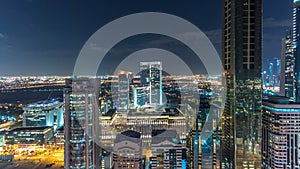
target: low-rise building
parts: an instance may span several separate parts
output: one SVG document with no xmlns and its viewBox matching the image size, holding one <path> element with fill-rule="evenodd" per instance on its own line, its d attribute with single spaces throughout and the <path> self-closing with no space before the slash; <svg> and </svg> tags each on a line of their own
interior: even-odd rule
<svg viewBox="0 0 300 169">
<path fill-rule="evenodd" d="M 114 169 L 132 168 L 133 169 L 144 169 L 145 167 L 145 158 L 142 154 L 141 139 L 141 134 L 138 132 L 128 130 L 121 133 L 116 136 L 116 138 L 113 150 L 113 155 Z"/>
<path fill-rule="evenodd" d="M 12 145 L 16 144 L 21 145 L 25 145 L 29 144 L 34 145 L 40 145 L 47 144 L 48 141 L 52 138 L 53 138 L 53 131 L 51 127 L 50 127 L 44 126 L 46 127 L 20 127 L 9 130 L 5 132 L 5 144 L 8 145 Z"/>
<path fill-rule="evenodd" d="M 60 127 L 63 126 L 63 103 L 56 100 L 46 100 L 44 101 L 40 101 L 35 103 L 29 104 L 25 107 L 22 109 L 24 110 L 23 117 L 23 125 L 24 127 L 29 126 L 51 126 L 55 130 Z"/>
</svg>

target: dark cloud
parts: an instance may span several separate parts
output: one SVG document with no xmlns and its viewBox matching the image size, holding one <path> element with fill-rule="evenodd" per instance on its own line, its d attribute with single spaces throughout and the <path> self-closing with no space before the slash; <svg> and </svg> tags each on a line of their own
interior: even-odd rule
<svg viewBox="0 0 300 169">
<path fill-rule="evenodd" d="M 220 29 L 217 29 L 213 30 L 205 31 L 205 33 L 212 42 L 212 43 L 217 44 L 221 44 L 222 42 L 222 30 Z"/>
<path fill-rule="evenodd" d="M 290 18 L 288 19 L 282 20 L 278 20 L 274 18 L 270 17 L 272 18 L 265 18 L 263 24 L 264 28 L 268 28 L 281 27 L 290 27 L 292 26 L 292 22 Z"/>
<path fill-rule="evenodd" d="M 4 39 L 5 37 L 3 33 L 0 33 L 0 39 Z"/>
</svg>

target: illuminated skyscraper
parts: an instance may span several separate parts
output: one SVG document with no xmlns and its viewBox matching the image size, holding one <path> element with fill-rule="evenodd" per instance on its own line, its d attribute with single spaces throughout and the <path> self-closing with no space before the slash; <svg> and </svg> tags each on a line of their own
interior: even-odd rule
<svg viewBox="0 0 300 169">
<path fill-rule="evenodd" d="M 132 74 L 131 72 L 121 71 L 118 74 L 118 103 L 117 108 L 119 111 L 123 111 L 123 112 L 128 110 L 130 106 L 130 101 L 129 90 L 130 82 L 132 78 Z"/>
<path fill-rule="evenodd" d="M 263 166 L 262 168 L 267 169 L 274 168 L 291 169 L 295 169 L 300 168 L 300 155 L 299 157 L 300 149 L 300 128 L 299 124 L 300 118 L 300 105 L 296 104 L 290 103 L 288 98 L 282 97 L 275 97 L 273 96 L 263 102 L 262 135 L 263 140 L 262 144 Z"/>
<path fill-rule="evenodd" d="M 183 169 L 187 168 L 186 163 L 187 159 L 186 158 L 186 150 L 182 145 L 179 138 L 177 133 L 176 130 L 154 130 L 151 135 L 152 135 L 151 147 L 152 149 L 152 155 L 150 158 L 150 169 L 163 169 L 167 168 L 174 169 Z"/>
<path fill-rule="evenodd" d="M 161 62 L 157 61 L 155 62 L 140 62 L 141 84 L 143 86 L 149 86 L 149 104 L 156 104 L 161 105 L 162 103 L 162 67 Z"/>
<path fill-rule="evenodd" d="M 294 72 L 295 80 L 295 91 L 294 100 L 298 103 L 300 103 L 300 45 L 299 47 L 300 43 L 300 0 L 294 0 L 293 19 L 293 33 L 294 51 L 295 67 Z"/>
<path fill-rule="evenodd" d="M 210 104 L 208 98 L 200 98 L 200 106 L 197 117 L 196 121 L 195 126 L 190 132 L 187 138 L 187 145 L 188 153 L 187 151 L 189 157 L 187 161 L 190 169 L 215 169 L 220 168 L 220 127 L 217 127 L 218 124 L 214 117 L 212 121 L 208 120 L 209 116 L 216 117 L 220 117 L 221 113 L 221 107 L 214 104 Z M 213 131 L 208 139 L 201 139 L 202 133 L 210 133 L 210 131 Z M 202 130 L 205 124 L 207 125 L 206 130 Z"/>
<path fill-rule="evenodd" d="M 269 64 L 269 84 L 270 86 L 274 86 L 274 65 L 271 61 Z"/>
<path fill-rule="evenodd" d="M 281 60 L 277 58 L 275 59 L 276 61 L 276 71 L 277 75 L 280 75 L 281 73 Z"/>
<path fill-rule="evenodd" d="M 227 96 L 222 121 L 222 138 L 221 142 L 222 146 L 222 168 L 261 168 L 261 162 L 260 148 L 261 138 L 261 126 L 262 82 L 261 72 L 262 52 L 262 0 L 223 0 L 223 35 L 222 56 L 225 73 L 227 89 Z"/>
<path fill-rule="evenodd" d="M 147 104 L 149 96 L 147 95 L 149 95 L 148 88 L 146 87 L 135 87 L 134 90 L 134 106 L 135 108 L 139 108 L 146 104 Z"/>
<path fill-rule="evenodd" d="M 292 100 L 294 100 L 294 76 L 295 58 L 293 52 L 294 51 L 293 38 L 292 31 L 288 31 L 286 34 L 286 36 L 282 41 L 282 64 L 281 68 L 282 73 L 281 78 L 281 93 L 288 97 Z"/>
<path fill-rule="evenodd" d="M 97 114 L 99 95 L 100 80 L 96 79 L 82 78 L 76 78 L 71 81 L 67 80 L 67 86 L 64 90 L 65 112 L 65 158 L 64 160 L 66 169 L 87 168 L 100 169 L 100 148 L 96 143 L 94 139 L 100 138 L 99 123 L 99 114 Z"/>
<path fill-rule="evenodd" d="M 280 86 L 280 82 L 281 68 L 281 60 L 277 58 L 275 58 L 275 59 L 276 68 L 275 75 L 274 79 L 275 77 L 274 82 L 275 82 L 274 86 Z"/>
</svg>

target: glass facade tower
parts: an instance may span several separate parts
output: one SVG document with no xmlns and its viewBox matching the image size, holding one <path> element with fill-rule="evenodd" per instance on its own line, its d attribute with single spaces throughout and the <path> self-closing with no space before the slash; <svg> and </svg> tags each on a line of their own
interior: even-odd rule
<svg viewBox="0 0 300 169">
<path fill-rule="evenodd" d="M 300 39 L 300 1 L 298 0 L 294 0 L 293 19 L 293 37 L 294 51 L 295 67 L 294 71 L 295 79 L 295 92 L 294 99 L 298 104 L 300 101 L 300 45 L 299 47 Z"/>
<path fill-rule="evenodd" d="M 118 74 L 118 104 L 117 109 L 120 111 L 125 112 L 129 109 L 130 105 L 130 101 L 129 88 L 132 77 L 132 73 L 131 72 L 121 71 Z"/>
<path fill-rule="evenodd" d="M 261 75 L 262 51 L 262 0 L 223 0 L 223 17 L 222 50 L 222 60 L 226 79 L 227 90 L 225 107 L 222 119 L 222 138 L 221 142 L 222 150 L 222 168 L 261 168 L 261 146 L 261 115 L 262 93 L 262 79 Z"/>
<path fill-rule="evenodd" d="M 293 38 L 292 31 L 288 31 L 286 34 L 285 38 L 282 41 L 282 79 L 281 79 L 283 83 L 282 87 L 283 92 L 282 92 L 285 96 L 290 98 L 290 100 L 294 101 L 294 74 L 295 58 L 293 52 L 294 51 Z"/>
<path fill-rule="evenodd" d="M 141 81 L 141 85 L 144 86 L 149 86 L 149 104 L 156 104 L 161 105 L 162 103 L 162 67 L 161 62 L 157 61 L 153 62 L 140 62 Z"/>
<path fill-rule="evenodd" d="M 97 111 L 98 107 L 99 94 L 100 80 L 95 79 L 83 78 L 76 78 L 66 82 L 68 84 L 64 90 L 65 112 L 65 160 L 65 169 L 86 168 L 100 169 L 100 149 L 94 140 L 100 138 L 99 119 L 100 116 Z"/>
</svg>

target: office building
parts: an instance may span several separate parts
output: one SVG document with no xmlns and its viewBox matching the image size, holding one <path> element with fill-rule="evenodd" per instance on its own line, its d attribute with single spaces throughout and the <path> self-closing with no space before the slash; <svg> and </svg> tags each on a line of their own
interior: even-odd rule
<svg viewBox="0 0 300 169">
<path fill-rule="evenodd" d="M 102 77 L 101 78 L 100 93 L 101 93 L 100 97 L 101 103 L 100 105 L 101 113 L 104 114 L 110 109 L 113 109 L 118 107 L 118 92 L 119 80 L 118 76 L 104 76 Z"/>
<path fill-rule="evenodd" d="M 161 62 L 157 61 L 153 62 L 140 62 L 140 78 L 141 86 L 148 86 L 149 88 L 149 104 L 153 104 L 162 105 L 162 67 Z"/>
<path fill-rule="evenodd" d="M 111 151 L 108 151 L 104 149 L 101 149 L 100 158 L 100 168 L 103 169 L 109 169 L 113 168 L 113 160 Z"/>
<path fill-rule="evenodd" d="M 281 59 L 275 58 L 275 69 L 274 73 L 275 71 L 274 80 L 274 87 L 279 87 L 280 85 L 281 70 Z"/>
<path fill-rule="evenodd" d="M 276 68 L 276 73 L 278 77 L 281 73 L 281 60 L 279 58 L 275 58 Z"/>
<path fill-rule="evenodd" d="M 286 34 L 285 38 L 283 38 L 282 43 L 282 57 L 281 76 L 281 88 L 280 90 L 282 95 L 283 95 L 290 98 L 291 101 L 294 101 L 294 84 L 295 86 L 294 79 L 294 73 L 295 63 L 295 59 L 293 51 L 294 51 L 293 38 L 292 31 L 288 31 Z"/>
<path fill-rule="evenodd" d="M 5 138 L 5 144 L 8 145 L 12 145 L 17 144 L 19 148 L 20 147 L 28 145 L 40 145 L 47 144 L 53 137 L 53 131 L 51 127 L 43 126 L 41 127 L 18 127 L 4 132 Z"/>
<path fill-rule="evenodd" d="M 220 150 L 221 130 L 219 125 L 218 127 L 217 117 L 221 117 L 221 107 L 218 105 L 209 103 L 208 99 L 201 98 L 200 103 L 200 107 L 198 112 L 196 121 L 195 125 L 191 130 L 187 137 L 187 143 L 186 145 L 188 149 L 187 153 L 189 157 L 187 163 L 190 169 L 202 169 L 211 168 L 215 169 L 220 168 L 221 161 L 221 148 Z M 202 139 L 202 136 L 205 134 L 209 136 L 207 139 Z M 205 124 L 210 127 L 206 127 L 206 131 L 202 130 Z"/>
<path fill-rule="evenodd" d="M 116 169 L 130 168 L 135 169 L 144 169 L 145 167 L 145 158 L 142 154 L 141 139 L 141 133 L 129 130 L 127 131 L 122 132 L 119 134 L 117 134 L 116 139 L 114 143 L 113 154 L 113 162 L 114 160 L 113 168 Z"/>
<path fill-rule="evenodd" d="M 289 102 L 289 98 L 281 97 L 277 96 L 269 97 L 269 98 L 263 102 L 262 135 L 262 143 L 263 167 L 261 168 L 268 169 L 274 168 L 295 169 L 300 168 L 300 122 L 300 105 L 295 103 Z"/>
<path fill-rule="evenodd" d="M 227 89 L 225 107 L 222 122 L 222 168 L 260 168 L 261 164 L 260 146 L 261 140 L 261 121 L 262 77 L 261 78 L 262 67 L 262 0 L 223 0 L 223 15 L 222 48 L 222 57 Z"/>
<path fill-rule="evenodd" d="M 65 124 L 64 128 L 65 132 L 65 158 L 64 160 L 66 169 L 79 168 L 87 168 L 100 169 L 100 149 L 97 143 L 97 139 L 99 139 L 100 128 L 99 127 L 99 119 L 100 113 L 98 105 L 99 99 L 99 94 L 100 80 L 96 79 L 81 77 L 83 78 L 77 78 L 71 79 L 66 81 L 67 86 L 64 90 L 65 112 Z"/>
<path fill-rule="evenodd" d="M 149 87 L 134 87 L 134 108 L 140 108 L 145 105 L 148 104 L 149 100 L 148 101 L 149 95 Z"/>
<path fill-rule="evenodd" d="M 299 47 L 300 39 L 300 1 L 298 0 L 294 0 L 293 19 L 293 38 L 294 54 L 295 64 L 294 75 L 295 89 L 294 98 L 295 102 L 300 103 L 300 45 Z"/>
<path fill-rule="evenodd" d="M 166 109 L 159 111 L 151 111 L 151 112 L 135 110 L 130 110 L 127 114 L 120 113 L 115 109 L 113 109 L 108 111 L 105 115 L 101 116 L 101 147 L 107 150 L 113 150 L 114 141 L 116 138 L 116 133 L 121 133 L 125 131 L 132 130 L 141 133 L 141 138 L 142 154 L 149 158 L 151 154 L 152 130 L 164 130 L 168 129 L 171 130 L 175 130 L 178 134 L 179 140 L 183 145 L 185 144 L 187 127 L 186 120 L 186 116 L 178 109 Z"/>
<path fill-rule="evenodd" d="M 186 150 L 182 145 L 179 138 L 177 133 L 176 130 L 153 130 L 152 133 L 152 141 L 151 145 L 152 151 L 152 155 L 150 158 L 150 163 L 149 168 L 152 169 L 163 169 L 167 168 L 178 169 L 183 169 L 187 167 L 186 164 Z"/>
<path fill-rule="evenodd" d="M 63 146 L 64 146 L 64 140 L 65 142 L 64 133 L 64 127 L 59 127 L 61 128 L 58 128 L 54 134 L 54 139 L 56 140 L 54 140 L 56 145 Z"/>
<path fill-rule="evenodd" d="M 121 71 L 118 74 L 118 100 L 117 107 L 118 111 L 126 112 L 129 109 L 130 105 L 130 84 L 133 77 L 131 72 Z"/>
<path fill-rule="evenodd" d="M 55 130 L 58 128 L 63 126 L 63 103 L 56 100 L 47 100 L 43 101 L 40 101 L 35 103 L 29 104 L 22 109 L 24 110 L 23 117 L 23 126 L 51 126 Z"/>
<path fill-rule="evenodd" d="M 269 86 L 272 86 L 273 87 L 275 82 L 274 69 L 274 65 L 271 61 L 269 64 Z"/>
</svg>

